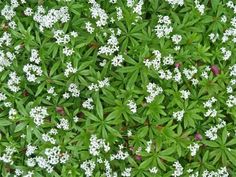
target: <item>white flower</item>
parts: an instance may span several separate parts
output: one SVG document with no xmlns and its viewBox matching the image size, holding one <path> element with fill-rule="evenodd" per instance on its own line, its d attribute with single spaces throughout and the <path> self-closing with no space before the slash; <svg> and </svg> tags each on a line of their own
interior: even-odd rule
<svg viewBox="0 0 236 177">
<path fill-rule="evenodd" d="M 175 168 L 175 170 L 172 174 L 172 176 L 177 177 L 182 175 L 183 174 L 183 170 L 184 170 L 182 166 L 179 162 L 180 161 L 176 161 L 173 165 Z"/>
<path fill-rule="evenodd" d="M 196 143 L 192 143 L 194 144 L 191 144 L 188 146 L 188 150 L 189 148 L 191 152 L 191 156 L 195 156 L 197 151 L 198 151 L 198 150 L 200 146 Z"/>
<path fill-rule="evenodd" d="M 16 74 L 16 72 L 12 72 L 9 74 L 10 78 L 7 83 L 9 89 L 13 92 L 17 92 L 21 89 L 20 88 L 18 85 L 20 84 L 20 79 L 21 81 L 20 76 L 19 78 Z"/>
<path fill-rule="evenodd" d="M 24 10 L 24 14 L 27 16 L 32 16 L 33 14 L 32 8 L 28 7 Z"/>
<path fill-rule="evenodd" d="M 203 15 L 205 10 L 205 8 L 204 4 L 200 4 L 198 0 L 195 0 L 194 2 L 197 9 L 201 15 Z"/>
<path fill-rule="evenodd" d="M 80 95 L 80 90 L 78 90 L 78 86 L 74 83 L 71 83 L 69 86 L 68 90 L 72 95 L 74 97 L 79 97 Z"/>
<path fill-rule="evenodd" d="M 71 56 L 74 52 L 74 50 L 67 47 L 64 47 L 63 50 L 63 54 L 65 54 L 67 56 Z"/>
<path fill-rule="evenodd" d="M 67 119 L 62 118 L 59 120 L 60 122 L 59 124 L 58 122 L 56 126 L 58 129 L 69 130 L 69 123 Z"/>
<path fill-rule="evenodd" d="M 165 0 L 173 7 L 176 5 L 183 6 L 184 4 L 184 0 Z"/>
<path fill-rule="evenodd" d="M 101 4 L 99 4 L 94 0 L 93 1 L 89 1 L 90 4 L 92 4 L 92 8 L 91 6 L 90 11 L 93 19 L 94 18 L 96 21 L 97 19 L 96 24 L 98 27 L 102 27 L 106 25 L 107 24 L 108 16 L 105 11 L 105 10 L 102 9 L 100 5 Z"/>
<path fill-rule="evenodd" d="M 91 33 L 90 34 L 94 32 L 94 28 L 93 28 L 91 23 L 90 22 L 86 22 L 85 25 L 85 29 L 86 27 L 87 32 Z"/>
<path fill-rule="evenodd" d="M 36 82 L 37 76 L 42 76 L 42 72 L 43 72 L 41 68 L 41 67 L 38 66 L 33 64 L 26 64 L 25 66 L 24 64 L 23 70 L 25 73 L 28 81 L 31 82 Z"/>
<path fill-rule="evenodd" d="M 157 167 L 151 167 L 153 168 L 149 168 L 149 172 L 153 174 L 157 174 L 158 170 Z"/>
<path fill-rule="evenodd" d="M 158 38 L 165 37 L 169 37 L 169 34 L 173 31 L 173 27 L 171 25 L 171 21 L 169 17 L 170 16 L 164 16 L 160 15 L 158 16 L 159 18 L 158 23 L 155 27 L 154 31 L 155 31 Z"/>
<path fill-rule="evenodd" d="M 33 118 L 35 124 L 38 126 L 42 125 L 43 123 L 44 118 L 46 118 L 49 114 L 48 115 L 46 107 L 38 106 L 39 107 L 32 108 L 30 112 L 30 117 Z"/>
<path fill-rule="evenodd" d="M 132 113 L 136 113 L 137 111 L 137 106 L 135 102 L 131 100 L 128 100 L 128 101 L 127 105 Z"/>
<path fill-rule="evenodd" d="M 95 162 L 92 160 L 87 160 L 83 162 L 80 166 L 85 172 L 86 177 L 91 177 L 93 174 L 93 172 L 96 166 Z"/>
<path fill-rule="evenodd" d="M 82 103 L 82 107 L 87 109 L 92 110 L 94 107 L 95 106 L 91 104 L 93 104 L 93 102 L 92 98 L 88 98 L 87 100 Z"/>
<path fill-rule="evenodd" d="M 77 72 L 77 69 L 73 67 L 71 62 L 67 62 L 66 68 L 64 73 L 65 77 L 69 77 L 70 73 L 74 73 L 73 74 Z"/>
<path fill-rule="evenodd" d="M 178 34 L 174 35 L 171 37 L 173 43 L 177 45 L 177 43 L 178 45 L 181 40 L 182 40 L 182 36 L 180 35 L 176 35 Z"/>
<path fill-rule="evenodd" d="M 129 168 L 125 168 L 123 172 L 122 171 L 121 176 L 128 177 L 132 176 L 131 175 L 131 170 L 133 169 Z"/>
<path fill-rule="evenodd" d="M 108 40 L 106 45 L 100 47 L 98 51 L 98 55 L 104 54 L 107 55 L 111 55 L 115 52 L 119 50 L 119 46 L 117 45 L 119 45 L 117 37 L 116 37 L 113 33 Z"/>
<path fill-rule="evenodd" d="M 122 55 L 119 55 L 115 56 L 112 60 L 112 65 L 115 66 L 121 66 L 121 65 L 124 60 L 123 56 Z"/>
<path fill-rule="evenodd" d="M 146 88 L 147 88 L 147 91 L 150 95 L 146 97 L 145 98 L 147 102 L 148 103 L 152 103 L 150 102 L 154 101 L 155 97 L 162 93 L 163 91 L 163 89 L 154 83 L 149 83 Z"/>
<path fill-rule="evenodd" d="M 226 48 L 225 47 L 221 47 L 221 49 L 220 49 L 223 56 L 223 60 L 226 61 L 231 57 L 232 53 L 230 50 L 226 50 Z"/>
<path fill-rule="evenodd" d="M 184 110 L 180 110 L 182 111 L 173 112 L 173 118 L 177 119 L 177 121 L 181 121 L 184 116 L 185 111 Z"/>
<path fill-rule="evenodd" d="M 37 150 L 37 147 L 35 146 L 33 146 L 30 144 L 27 145 L 26 156 L 28 157 L 33 154 L 34 154 L 35 150 Z"/>
<path fill-rule="evenodd" d="M 190 91 L 188 90 L 182 90 L 180 91 L 181 95 L 181 98 L 185 99 L 185 100 L 189 98 L 190 94 Z"/>
<path fill-rule="evenodd" d="M 38 8 L 36 12 L 34 13 L 33 20 L 37 22 L 40 26 L 39 25 L 40 31 L 44 31 L 44 28 L 48 28 L 48 29 L 52 28 L 55 23 L 59 22 L 64 23 L 68 22 L 70 18 L 69 14 L 68 7 L 64 6 L 65 7 L 59 7 L 61 8 L 57 10 L 55 9 L 50 9 L 46 15 L 46 11 L 42 6 L 38 6 Z"/>
</svg>

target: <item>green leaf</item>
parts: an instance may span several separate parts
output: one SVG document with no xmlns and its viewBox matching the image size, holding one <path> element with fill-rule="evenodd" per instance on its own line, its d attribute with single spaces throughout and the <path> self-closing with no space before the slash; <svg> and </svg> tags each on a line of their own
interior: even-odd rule
<svg viewBox="0 0 236 177">
<path fill-rule="evenodd" d="M 0 121 L 0 126 L 7 126 L 12 124 L 12 122 L 10 120 L 4 119 L 1 118 Z"/>
<path fill-rule="evenodd" d="M 96 94 L 96 103 L 95 101 L 96 107 L 96 111 L 100 119 L 103 119 L 103 109 L 100 99 L 99 94 Z"/>
<path fill-rule="evenodd" d="M 19 114 L 23 114 L 22 115 L 27 117 L 28 115 L 27 111 L 26 110 L 23 105 L 24 105 L 21 101 L 17 101 L 16 99 L 15 103 L 16 101 L 17 110 L 21 113 Z"/>
<path fill-rule="evenodd" d="M 14 131 L 15 133 L 20 131 L 24 129 L 28 123 L 26 122 L 22 122 L 16 126 Z"/>
</svg>

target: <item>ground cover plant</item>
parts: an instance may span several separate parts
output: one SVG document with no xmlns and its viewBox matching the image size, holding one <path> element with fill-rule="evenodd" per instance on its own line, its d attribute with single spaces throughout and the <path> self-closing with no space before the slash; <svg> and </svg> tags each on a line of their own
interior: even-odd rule
<svg viewBox="0 0 236 177">
<path fill-rule="evenodd" d="M 236 41 L 236 2 L 223 0 L 25 0 L 0 0 L 0 7 L 0 172 L 0 176 L 46 177 L 127 177 L 131 176 L 142 177 L 154 176 L 159 177 L 181 176 L 188 177 L 221 177 L 236 176 L 236 97 L 235 93 L 236 73 L 235 45 Z"/>
</svg>

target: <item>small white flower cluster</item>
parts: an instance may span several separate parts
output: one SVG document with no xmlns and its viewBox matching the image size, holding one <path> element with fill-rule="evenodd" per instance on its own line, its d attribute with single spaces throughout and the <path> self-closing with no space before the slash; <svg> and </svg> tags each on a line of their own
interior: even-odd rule
<svg viewBox="0 0 236 177">
<path fill-rule="evenodd" d="M 224 34 L 223 32 L 222 42 L 224 43 L 228 41 L 231 36 L 232 38 L 232 42 L 236 43 L 236 32 L 235 34 L 236 26 L 236 17 L 233 17 L 230 22 L 232 26 L 232 27 L 229 28 L 225 30 Z"/>
<path fill-rule="evenodd" d="M 158 71 L 159 77 L 162 79 L 168 80 L 172 79 L 172 72 L 170 70 L 166 69 L 168 70 L 164 70 L 162 69 Z"/>
<path fill-rule="evenodd" d="M 60 163 L 63 164 L 67 162 L 69 158 L 69 156 L 67 152 L 63 153 L 62 154 L 61 150 L 59 146 L 55 146 L 52 148 L 46 148 L 44 152 L 44 153 L 46 156 L 46 158 L 42 156 L 37 156 L 33 158 L 29 158 L 27 161 L 27 165 L 31 167 L 34 167 L 36 164 L 37 163 L 40 168 L 45 169 L 48 173 L 52 173 L 53 171 L 54 166 Z"/>
<path fill-rule="evenodd" d="M 29 7 L 28 7 L 24 10 L 24 14 L 27 16 L 32 16 L 33 14 L 33 9 Z"/>
<path fill-rule="evenodd" d="M 46 107 L 38 106 L 39 107 L 32 108 L 30 112 L 30 117 L 33 118 L 35 124 L 38 126 L 42 125 L 43 123 L 44 118 L 46 118 L 49 114 L 48 115 Z"/>
<path fill-rule="evenodd" d="M 92 160 L 87 160 L 83 162 L 80 166 L 85 172 L 86 177 L 91 177 L 93 174 L 93 172 L 96 166 L 95 162 Z"/>
<path fill-rule="evenodd" d="M 89 3 L 93 6 L 90 9 L 91 14 L 92 18 L 96 19 L 97 20 L 96 23 L 97 27 L 102 27 L 106 25 L 107 25 L 108 16 L 105 11 L 105 10 L 101 8 L 100 4 L 99 4 L 94 0 L 89 0 Z"/>
<path fill-rule="evenodd" d="M 229 67 L 230 72 L 230 76 L 235 76 L 236 78 L 236 64 L 233 65 Z"/>
<path fill-rule="evenodd" d="M 142 7 L 144 3 L 144 1 L 143 0 L 139 0 L 137 4 L 134 6 L 133 7 L 133 12 L 139 15 L 142 15 Z"/>
<path fill-rule="evenodd" d="M 91 23 L 90 22 L 86 22 L 85 25 L 85 27 L 88 33 L 89 32 L 91 35 L 94 31 L 94 28 L 93 28 Z"/>
<path fill-rule="evenodd" d="M 33 49 L 31 51 L 30 62 L 32 62 L 25 65 L 24 64 L 23 70 L 26 74 L 27 80 L 30 82 L 35 82 L 37 78 L 37 76 L 41 76 L 43 71 L 42 70 L 40 66 L 37 65 L 40 63 L 40 58 L 37 50 Z M 34 63 L 35 64 L 31 64 L 33 63 Z"/>
<path fill-rule="evenodd" d="M 12 166 L 13 163 L 12 156 L 15 151 L 16 153 L 16 149 L 13 147 L 14 148 L 8 147 L 7 146 L 4 152 L 6 152 L 1 156 L 0 157 L 0 161 L 3 161 L 5 163 L 10 163 Z"/>
<path fill-rule="evenodd" d="M 119 21 L 120 20 L 123 18 L 123 13 L 121 7 L 116 7 L 117 20 Z"/>
<path fill-rule="evenodd" d="M 77 69 L 73 67 L 71 62 L 67 62 L 65 72 L 64 73 L 65 77 L 69 77 L 70 73 L 74 73 L 73 74 L 77 72 Z"/>
<path fill-rule="evenodd" d="M 21 81 L 20 77 L 17 76 L 16 72 L 11 72 L 9 75 L 10 78 L 7 83 L 8 87 L 11 91 L 16 93 L 17 92 L 20 90 L 19 83 L 20 85 L 20 79 Z"/>
<path fill-rule="evenodd" d="M 226 102 L 226 105 L 230 108 L 236 105 L 236 97 L 232 95 L 229 95 L 229 96 Z"/>
<path fill-rule="evenodd" d="M 89 91 L 90 90 L 99 91 L 99 87 L 100 88 L 106 87 L 110 85 L 109 80 L 108 78 L 104 78 L 104 80 L 98 81 L 98 84 L 93 83 L 88 86 Z"/>
<path fill-rule="evenodd" d="M 150 61 L 147 59 L 142 62 L 146 65 L 144 66 L 147 66 L 149 69 L 152 65 L 154 69 L 157 70 L 160 68 L 161 60 L 161 54 L 159 50 L 155 50 L 152 52 L 155 56 L 155 58 L 151 61 Z"/>
<path fill-rule="evenodd" d="M 176 161 L 176 163 L 175 161 L 173 165 L 175 168 L 175 170 L 172 174 L 172 176 L 177 177 L 182 175 L 183 174 L 183 170 L 184 170 L 182 166 L 179 162 L 180 161 Z"/>
<path fill-rule="evenodd" d="M 212 69 L 208 66 L 207 65 L 203 71 L 202 70 L 201 77 L 202 77 L 206 79 L 210 78 L 209 77 L 209 75 L 208 72 Z"/>
<path fill-rule="evenodd" d="M 108 152 L 110 149 L 109 143 L 106 144 L 104 139 L 98 139 L 96 135 L 92 135 L 90 138 L 89 153 L 94 156 L 98 156 L 100 153 L 101 149 L 104 149 L 105 152 Z"/>
<path fill-rule="evenodd" d="M 125 168 L 123 172 L 122 171 L 121 176 L 128 177 L 132 176 L 131 175 L 132 168 Z"/>
<path fill-rule="evenodd" d="M 130 130 L 127 131 L 127 136 L 130 137 L 132 136 L 132 131 Z"/>
<path fill-rule="evenodd" d="M 13 19 L 16 14 L 15 9 L 20 6 L 20 5 L 17 0 L 11 0 L 10 3 L 10 5 L 6 4 L 2 10 L 1 11 L 1 15 L 5 17 L 5 18 L 8 22 L 9 28 L 10 26 L 13 30 L 14 29 L 16 28 L 16 24 L 13 20 Z M 23 4 L 27 2 L 25 0 L 21 0 L 22 5 Z"/>
<path fill-rule="evenodd" d="M 221 21 L 222 23 L 226 23 L 227 21 L 227 17 L 224 15 L 221 16 Z"/>
<path fill-rule="evenodd" d="M 30 144 L 27 145 L 26 156 L 28 157 L 32 155 L 33 153 L 34 155 L 35 150 L 39 149 L 35 146 L 33 146 Z"/>
<path fill-rule="evenodd" d="M 68 91 L 71 93 L 72 97 L 79 97 L 80 95 L 80 89 L 79 91 L 78 87 L 75 83 L 71 83 L 68 88 Z"/>
<path fill-rule="evenodd" d="M 53 87 L 51 86 L 47 91 L 48 94 L 55 96 L 58 94 L 56 93 L 55 92 L 55 87 Z"/>
<path fill-rule="evenodd" d="M 184 110 L 180 110 L 182 111 L 173 112 L 173 118 L 177 119 L 177 121 L 181 121 L 183 119 L 185 111 Z"/>
<path fill-rule="evenodd" d="M 171 25 L 171 21 L 169 17 L 170 16 L 166 16 L 158 15 L 159 21 L 158 19 L 158 23 L 155 27 L 154 31 L 155 31 L 158 38 L 165 37 L 167 37 L 168 38 L 170 33 L 173 31 L 173 27 Z"/>
<path fill-rule="evenodd" d="M 175 45 L 176 45 L 178 46 L 175 46 L 174 50 L 175 48 L 175 50 L 179 50 L 180 48 L 181 47 L 177 45 L 182 41 L 180 40 L 182 40 L 182 36 L 177 34 L 176 34 L 171 37 L 172 41 Z"/>
<path fill-rule="evenodd" d="M 15 175 L 12 177 L 20 177 L 18 176 L 27 177 L 33 177 L 34 173 L 35 172 L 31 171 L 25 172 L 26 173 L 25 175 L 23 170 L 17 169 L 15 171 Z"/>
<path fill-rule="evenodd" d="M 35 49 L 31 49 L 30 63 L 31 62 L 37 64 L 39 64 L 41 59 L 40 59 L 38 51 Z"/>
<path fill-rule="evenodd" d="M 38 66 L 33 64 L 26 64 L 25 66 L 24 64 L 23 70 L 26 74 L 27 80 L 30 82 L 36 82 L 37 76 L 42 76 L 42 72 L 43 72 L 41 68 L 41 67 Z"/>
<path fill-rule="evenodd" d="M 10 52 L 3 53 L 5 52 L 1 50 L 0 51 L 0 72 L 2 72 L 5 68 L 10 66 L 11 65 L 13 60 L 16 58 L 14 54 Z"/>
<path fill-rule="evenodd" d="M 6 32 L 5 31 L 0 39 L 0 47 L 2 47 L 2 45 L 10 46 L 11 45 L 12 37 L 11 39 L 11 34 Z"/>
<path fill-rule="evenodd" d="M 198 151 L 200 146 L 196 143 L 192 143 L 194 144 L 190 144 L 188 147 L 189 151 L 190 149 L 191 155 L 191 156 L 195 156 L 197 152 Z"/>
<path fill-rule="evenodd" d="M 71 40 L 71 38 L 69 34 L 64 34 L 66 33 L 62 30 L 54 30 L 54 33 L 53 31 L 54 36 L 52 36 L 56 39 L 56 43 L 60 45 L 63 44 L 64 45 L 70 42 Z"/>
<path fill-rule="evenodd" d="M 175 75 L 173 77 L 175 82 L 180 83 L 182 82 L 182 75 L 179 69 L 177 68 L 175 68 L 174 71 Z M 194 79 L 192 79 L 192 83 L 194 81 L 193 85 L 196 85 L 198 82 L 198 80 Z"/>
<path fill-rule="evenodd" d="M 106 45 L 99 47 L 98 54 L 99 55 L 103 54 L 107 55 L 111 55 L 115 52 L 119 50 L 119 46 L 117 45 L 119 45 L 117 37 L 113 34 L 112 34 L 108 40 Z"/>
<path fill-rule="evenodd" d="M 34 21 L 35 21 L 40 24 L 39 28 L 42 33 L 46 27 L 48 29 L 52 28 L 55 23 L 59 22 L 64 23 L 68 22 L 70 18 L 68 10 L 68 7 L 65 6 L 60 8 L 59 10 L 54 9 L 50 9 L 46 15 L 46 10 L 45 10 L 42 5 L 38 6 L 37 10 L 34 15 L 33 17 Z"/>
<path fill-rule="evenodd" d="M 211 97 L 209 100 L 203 103 L 204 108 L 208 108 L 207 112 L 204 114 L 204 116 L 209 117 L 216 117 L 217 113 L 216 109 L 212 109 L 212 104 L 216 102 L 217 101 L 215 97 Z"/>
<path fill-rule="evenodd" d="M 198 10 L 201 15 L 203 15 L 205 10 L 205 8 L 204 4 L 199 4 L 201 3 L 197 0 L 194 1 L 197 11 Z"/>
<path fill-rule="evenodd" d="M 190 169 L 187 170 L 187 172 L 189 173 L 189 177 L 199 177 L 199 172 L 198 171 L 197 172 L 193 172 L 193 169 L 190 168 Z M 193 172 L 193 173 L 192 172 Z"/>
<path fill-rule="evenodd" d="M 155 97 L 162 93 L 163 91 L 163 89 L 156 84 L 154 83 L 149 83 L 146 88 L 147 88 L 147 93 L 148 91 L 149 95 L 145 97 L 145 98 L 147 102 L 148 103 L 152 103 L 150 102 L 154 101 Z"/>
<path fill-rule="evenodd" d="M 51 144 L 55 144 L 56 143 L 56 139 L 51 136 L 52 135 L 56 135 L 58 133 L 57 129 L 52 129 L 47 133 L 42 134 L 42 140 L 46 142 L 50 142 Z"/>
<path fill-rule="evenodd" d="M 136 103 L 132 100 L 128 100 L 128 101 L 127 105 L 132 113 L 136 113 L 137 111 L 137 107 Z"/>
<path fill-rule="evenodd" d="M 191 94 L 189 90 L 182 90 L 180 91 L 181 95 L 181 99 L 182 98 L 185 100 L 189 98 L 190 94 Z"/>
<path fill-rule="evenodd" d="M 227 48 L 223 47 L 220 49 L 223 56 L 223 60 L 226 61 L 231 57 L 232 53 L 230 50 L 226 50 L 226 49 Z"/>
<path fill-rule="evenodd" d="M 51 87 L 53 86 L 49 87 L 49 89 L 47 91 L 48 94 L 51 94 L 49 95 L 47 95 L 46 99 L 49 100 L 51 99 L 51 95 L 53 96 L 57 96 L 57 93 L 55 91 L 55 87 Z"/>
<path fill-rule="evenodd" d="M 117 153 L 116 154 L 112 154 L 110 157 L 110 159 L 111 161 L 116 159 L 117 160 L 126 160 L 124 159 L 128 158 L 129 155 L 128 152 L 123 152 L 124 147 L 122 146 L 124 145 L 119 145 L 119 149 Z"/>
<path fill-rule="evenodd" d="M 69 130 L 69 123 L 67 119 L 62 118 L 59 120 L 59 124 L 58 122 L 56 126 L 58 129 Z"/>
<path fill-rule="evenodd" d="M 219 177 L 229 177 L 229 173 L 227 171 L 226 167 L 222 167 L 216 171 L 212 171 L 204 170 L 202 176 L 203 177 L 214 177 L 212 176 Z"/>
<path fill-rule="evenodd" d="M 197 72 L 198 71 L 196 67 L 192 66 L 191 65 L 191 69 L 184 68 L 183 71 L 184 76 L 189 80 L 191 80 L 193 77 Z"/>
<path fill-rule="evenodd" d="M 7 98 L 5 94 L 1 92 L 0 93 L 0 101 L 5 101 Z"/>
<path fill-rule="evenodd" d="M 67 56 L 67 57 L 72 55 L 74 52 L 73 48 L 71 49 L 66 46 L 63 48 L 63 54 Z"/>
<path fill-rule="evenodd" d="M 183 6 L 184 4 L 184 0 L 165 0 L 173 7 L 176 5 Z"/>
<path fill-rule="evenodd" d="M 211 140 L 216 140 L 218 136 L 217 134 L 218 130 L 224 127 L 225 127 L 226 123 L 226 122 L 220 119 L 220 123 L 219 123 L 215 126 L 211 126 L 211 128 L 205 132 L 206 137 L 207 137 Z"/>
<path fill-rule="evenodd" d="M 118 55 L 114 57 L 113 56 L 112 63 L 110 63 L 114 66 L 122 66 L 122 61 L 123 63 L 124 59 L 122 55 Z"/>
<path fill-rule="evenodd" d="M 209 37 L 212 43 L 215 43 L 218 38 L 219 38 L 219 34 L 218 33 L 214 34 L 216 33 L 211 33 L 210 32 Z"/>
<path fill-rule="evenodd" d="M 149 168 L 149 172 L 153 174 L 157 174 L 158 170 L 157 167 L 151 167 L 153 168 Z"/>
<path fill-rule="evenodd" d="M 82 107 L 87 109 L 92 110 L 94 107 L 93 103 L 93 99 L 92 98 L 88 98 L 87 100 L 82 103 Z"/>
<path fill-rule="evenodd" d="M 17 114 L 17 110 L 13 108 L 10 108 L 8 115 L 9 115 L 9 119 L 13 120 Z"/>
<path fill-rule="evenodd" d="M 6 20 L 11 21 L 12 19 L 16 14 L 15 10 L 14 12 L 14 7 L 13 6 L 5 5 L 3 9 L 1 11 L 1 15 L 5 17 Z"/>
<path fill-rule="evenodd" d="M 152 152 L 151 151 L 152 140 L 151 140 L 147 142 L 147 145 L 145 151 L 148 153 Z"/>
</svg>

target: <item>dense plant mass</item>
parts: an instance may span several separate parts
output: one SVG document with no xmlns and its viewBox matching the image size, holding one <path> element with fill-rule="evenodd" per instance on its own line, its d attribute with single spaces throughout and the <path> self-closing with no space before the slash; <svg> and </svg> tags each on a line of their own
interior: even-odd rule
<svg viewBox="0 0 236 177">
<path fill-rule="evenodd" d="M 171 177 L 225 177 L 236 176 L 236 69 L 236 2 L 225 0 L 29 0 L 1 0 L 0 5 L 0 112 L 0 176 L 7 177 L 84 177 Z"/>
</svg>

